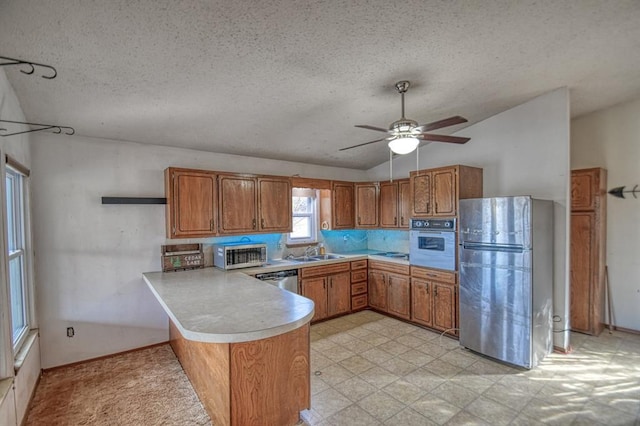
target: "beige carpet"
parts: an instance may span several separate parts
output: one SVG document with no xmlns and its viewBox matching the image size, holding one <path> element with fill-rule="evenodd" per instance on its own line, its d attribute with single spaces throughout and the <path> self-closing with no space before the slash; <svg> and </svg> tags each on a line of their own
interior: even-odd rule
<svg viewBox="0 0 640 426">
<path fill-rule="evenodd" d="M 211 425 L 210 420 L 169 345 L 165 344 L 109 358 L 53 370 L 44 374 L 36 390 L 25 425 Z"/>
</svg>

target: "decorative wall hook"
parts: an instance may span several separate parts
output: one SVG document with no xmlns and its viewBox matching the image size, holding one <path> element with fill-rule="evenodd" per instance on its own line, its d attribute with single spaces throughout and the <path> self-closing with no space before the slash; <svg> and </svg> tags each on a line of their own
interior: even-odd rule
<svg viewBox="0 0 640 426">
<path fill-rule="evenodd" d="M 625 199 L 624 193 L 631 193 L 636 200 L 638 198 L 636 194 L 640 193 L 640 190 L 639 185 L 635 185 L 632 190 L 624 190 L 625 186 L 617 187 L 612 189 L 608 191 L 608 193 L 616 197 Z"/>
<path fill-rule="evenodd" d="M 0 62 L 0 66 L 18 65 L 28 67 L 25 69 L 20 69 L 20 73 L 21 72 L 28 75 L 34 74 L 35 70 L 35 67 L 40 67 L 48 69 L 51 75 L 43 75 L 40 77 L 47 79 L 54 79 L 57 75 L 57 70 L 52 66 L 35 62 L 12 58 L 0 56 L 0 60 L 5 62 Z"/>
<path fill-rule="evenodd" d="M 0 120 L 0 123 L 4 123 L 19 124 L 31 126 L 38 126 L 39 128 L 16 132 L 10 133 L 6 133 L 8 130 L 5 128 L 0 128 L 0 136 L 4 137 L 9 136 L 40 131 L 47 130 L 51 130 L 55 133 L 59 134 L 63 132 L 67 135 L 72 135 L 75 133 L 75 129 L 69 126 L 65 126 L 46 124 L 24 122 L 8 120 Z"/>
</svg>

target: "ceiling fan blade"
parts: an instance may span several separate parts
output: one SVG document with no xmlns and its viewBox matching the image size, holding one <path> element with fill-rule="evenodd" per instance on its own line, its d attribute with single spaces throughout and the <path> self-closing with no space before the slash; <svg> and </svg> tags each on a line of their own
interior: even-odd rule
<svg viewBox="0 0 640 426">
<path fill-rule="evenodd" d="M 463 117 L 459 116 L 454 116 L 448 118 L 433 122 L 421 125 L 417 128 L 420 132 L 424 132 L 434 130 L 467 122 L 468 120 Z"/>
<path fill-rule="evenodd" d="M 470 138 L 453 136 L 446 135 L 430 134 L 426 134 L 424 133 L 417 136 L 419 139 L 427 141 L 443 142 L 452 143 L 464 144 L 470 140 Z"/>
<path fill-rule="evenodd" d="M 377 131 L 385 132 L 385 134 L 389 130 L 378 127 L 367 125 L 355 125 L 355 127 L 367 129 Z"/>
<path fill-rule="evenodd" d="M 356 145 L 344 148 L 339 149 L 339 151 L 343 151 L 359 147 L 370 144 L 375 143 L 382 141 L 387 140 L 387 138 L 382 138 L 384 139 L 380 139 L 371 141 Z"/>
</svg>

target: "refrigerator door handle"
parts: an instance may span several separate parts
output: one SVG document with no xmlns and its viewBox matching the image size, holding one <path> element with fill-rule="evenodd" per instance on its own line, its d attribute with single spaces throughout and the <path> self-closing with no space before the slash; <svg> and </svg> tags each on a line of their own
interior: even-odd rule
<svg viewBox="0 0 640 426">
<path fill-rule="evenodd" d="M 493 244 L 466 242 L 466 241 L 462 243 L 462 248 L 468 250 L 489 251 L 500 252 L 521 253 L 525 250 L 522 245 L 515 245 Z"/>
</svg>

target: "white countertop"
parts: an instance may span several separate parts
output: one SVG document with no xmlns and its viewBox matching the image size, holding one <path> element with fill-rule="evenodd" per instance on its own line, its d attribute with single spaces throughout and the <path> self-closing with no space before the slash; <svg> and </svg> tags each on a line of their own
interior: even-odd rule
<svg viewBox="0 0 640 426">
<path fill-rule="evenodd" d="M 143 274 L 144 279 L 153 293 L 183 336 L 189 340 L 214 343 L 236 343 L 257 340 L 276 336 L 298 328 L 310 321 L 314 313 L 314 304 L 311 300 L 248 276 L 242 272 L 226 272 L 216 268 L 205 268 L 195 270 L 175 272 L 152 272 Z"/>
</svg>

